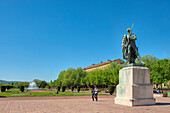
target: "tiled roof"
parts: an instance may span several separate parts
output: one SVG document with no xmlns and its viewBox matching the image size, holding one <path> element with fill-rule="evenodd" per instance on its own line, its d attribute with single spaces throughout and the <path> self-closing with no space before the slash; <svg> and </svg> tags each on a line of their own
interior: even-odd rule
<svg viewBox="0 0 170 113">
<path fill-rule="evenodd" d="M 115 59 L 117 60 L 107 60 L 106 62 L 102 62 L 98 64 L 93 64 L 90 66 L 84 68 L 84 70 L 90 69 L 93 68 L 99 67 L 103 65 L 110 64 L 112 62 L 119 62 L 120 64 L 124 64 L 125 62 L 124 61 L 120 59 Z"/>
</svg>

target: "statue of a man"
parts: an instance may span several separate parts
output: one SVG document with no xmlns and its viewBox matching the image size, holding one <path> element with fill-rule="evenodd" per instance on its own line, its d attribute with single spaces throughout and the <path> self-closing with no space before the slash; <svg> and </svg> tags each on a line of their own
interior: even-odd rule
<svg viewBox="0 0 170 113">
<path fill-rule="evenodd" d="M 128 28 L 127 30 L 128 34 L 126 36 L 126 34 L 123 36 L 122 45 L 123 59 L 126 59 L 128 64 L 135 63 L 135 59 L 138 58 L 138 59 L 142 65 L 143 64 L 144 64 L 142 61 L 140 56 L 138 52 L 138 48 L 136 47 L 135 40 L 137 40 L 136 34 L 132 34 L 132 28 Z M 133 28 L 133 25 L 132 26 Z"/>
</svg>

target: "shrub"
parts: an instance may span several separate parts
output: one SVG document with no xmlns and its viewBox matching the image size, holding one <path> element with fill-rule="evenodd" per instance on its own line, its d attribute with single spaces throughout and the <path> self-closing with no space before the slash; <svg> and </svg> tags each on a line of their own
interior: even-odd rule
<svg viewBox="0 0 170 113">
<path fill-rule="evenodd" d="M 163 92 L 163 97 L 167 97 L 167 92 Z"/>
<path fill-rule="evenodd" d="M 62 86 L 62 92 L 65 92 L 66 87 L 64 86 Z"/>
<path fill-rule="evenodd" d="M 60 91 L 60 88 L 62 87 L 58 86 L 57 87 L 57 91 Z"/>
<path fill-rule="evenodd" d="M 170 89 L 170 82 L 169 80 L 166 84 L 167 88 Z"/>
<path fill-rule="evenodd" d="M 85 89 L 83 88 L 81 88 L 80 91 L 85 91 Z"/>
<path fill-rule="evenodd" d="M 89 91 L 89 89 L 87 88 L 85 88 L 84 91 Z"/>
<path fill-rule="evenodd" d="M 81 88 L 80 91 L 89 91 L 89 89 L 87 88 Z"/>
<path fill-rule="evenodd" d="M 167 92 L 167 97 L 170 97 L 170 92 Z"/>
<path fill-rule="evenodd" d="M 50 85 L 49 87 L 48 85 L 48 89 L 51 89 Z"/>
<path fill-rule="evenodd" d="M 12 86 L 6 86 L 6 87 L 8 91 L 11 87 Z"/>
<path fill-rule="evenodd" d="M 163 92 L 163 94 L 167 94 L 167 92 Z"/>
<path fill-rule="evenodd" d="M 6 86 L 1 86 L 1 92 L 5 92 L 6 90 Z"/>
<path fill-rule="evenodd" d="M 72 92 L 74 90 L 74 86 L 72 86 L 71 89 Z"/>
<path fill-rule="evenodd" d="M 77 92 L 81 91 L 80 90 L 80 86 L 77 87 Z"/>
<path fill-rule="evenodd" d="M 109 84 L 108 89 L 111 96 L 113 94 L 115 89 L 115 85 L 110 85 Z"/>
<path fill-rule="evenodd" d="M 24 86 L 21 86 L 20 89 L 21 92 L 24 92 Z"/>
</svg>

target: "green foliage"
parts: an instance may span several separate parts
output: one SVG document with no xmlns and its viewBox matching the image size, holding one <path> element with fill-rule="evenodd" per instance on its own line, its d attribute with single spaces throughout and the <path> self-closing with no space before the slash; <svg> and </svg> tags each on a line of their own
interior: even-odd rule
<svg viewBox="0 0 170 113">
<path fill-rule="evenodd" d="M 170 89 L 170 79 L 166 84 L 167 88 Z"/>
<path fill-rule="evenodd" d="M 144 56 L 141 58 L 144 63 L 145 63 L 145 66 L 151 70 L 152 70 L 152 67 L 151 67 L 155 62 L 159 60 L 159 59 L 152 55 L 148 55 Z M 136 63 L 140 63 L 138 59 L 137 58 Z"/>
<path fill-rule="evenodd" d="M 47 86 L 47 82 L 44 80 L 45 81 L 41 81 L 39 84 L 40 89 L 41 88 L 45 88 Z"/>
<path fill-rule="evenodd" d="M 8 90 L 12 87 L 9 85 L 6 86 L 7 90 Z"/>
<path fill-rule="evenodd" d="M 57 86 L 64 86 L 68 87 L 75 86 L 75 87 L 79 86 L 83 86 L 83 87 L 87 86 L 96 85 L 100 86 L 104 85 L 106 86 L 112 84 L 116 84 L 116 86 L 119 82 L 119 71 L 123 66 L 116 62 L 112 62 L 110 65 L 102 69 L 97 69 L 90 72 L 86 72 L 80 67 L 76 69 L 73 68 L 69 68 L 65 71 L 61 71 L 58 77 L 58 79 L 53 82 L 52 81 L 50 82 L 51 84 L 53 83 Z"/>
<path fill-rule="evenodd" d="M 90 72 L 88 74 L 86 78 L 87 82 L 85 82 L 91 85 L 96 85 L 101 86 L 103 84 L 107 85 L 112 84 L 116 84 L 116 86 L 119 82 L 119 70 L 122 69 L 123 66 L 116 62 L 112 62 L 109 66 L 104 68 L 105 69 L 97 69 Z"/>
<path fill-rule="evenodd" d="M 0 87 L 4 84 L 0 83 Z"/>
<path fill-rule="evenodd" d="M 69 68 L 65 71 L 61 71 L 59 75 L 57 80 L 54 81 L 56 86 L 64 86 L 69 87 L 77 85 L 82 85 L 80 84 L 85 85 L 85 81 L 84 79 L 86 75 L 86 73 L 83 69 L 79 67 L 80 68 L 75 69 L 73 68 Z"/>
<path fill-rule="evenodd" d="M 25 92 L 24 91 L 25 86 L 21 86 L 20 89 L 21 92 Z"/>
<path fill-rule="evenodd" d="M 108 89 L 111 96 L 114 92 L 116 86 L 114 85 L 110 85 L 109 84 Z"/>
<path fill-rule="evenodd" d="M 55 86 L 55 82 L 56 81 L 52 82 L 52 79 L 49 84 L 50 89 L 51 87 L 55 87 L 56 85 Z"/>
<path fill-rule="evenodd" d="M 56 79 L 58 80 L 54 80 L 54 82 L 55 86 L 60 87 L 61 87 L 62 83 L 60 79 Z"/>
<path fill-rule="evenodd" d="M 21 86 L 28 87 L 29 86 L 29 82 L 16 82 L 16 84 L 15 82 L 13 86 L 17 88 L 20 88 Z"/>
<path fill-rule="evenodd" d="M 113 76 L 114 80 L 112 83 L 114 83 L 116 85 L 120 84 L 119 83 L 119 70 L 123 68 L 123 66 L 117 66 L 113 71 L 114 78 Z"/>
<path fill-rule="evenodd" d="M 6 90 L 6 86 L 1 86 L 1 92 L 5 92 Z"/>
<path fill-rule="evenodd" d="M 166 83 L 169 79 L 170 81 L 170 64 L 169 59 L 161 59 L 163 60 L 159 60 L 154 63 L 151 67 L 152 68 L 151 73 L 151 81 L 156 84 L 160 84 L 161 86 L 162 83 Z"/>
</svg>

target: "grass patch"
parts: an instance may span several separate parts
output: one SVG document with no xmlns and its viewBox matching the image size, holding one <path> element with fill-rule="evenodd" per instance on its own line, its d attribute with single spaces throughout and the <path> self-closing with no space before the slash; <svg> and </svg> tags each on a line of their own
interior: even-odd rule
<svg viewBox="0 0 170 113">
<path fill-rule="evenodd" d="M 0 95 L 0 96 L 11 97 L 34 97 L 49 96 L 89 96 L 92 94 L 89 92 L 73 92 L 69 91 L 63 92 L 59 92 L 59 94 L 58 94 L 55 92 L 21 92 L 18 90 L 9 90 L 5 92 L 1 92 Z M 100 94 L 99 92 L 99 95 L 110 95 L 108 94 Z"/>
</svg>

